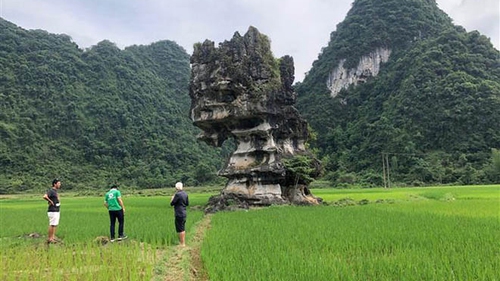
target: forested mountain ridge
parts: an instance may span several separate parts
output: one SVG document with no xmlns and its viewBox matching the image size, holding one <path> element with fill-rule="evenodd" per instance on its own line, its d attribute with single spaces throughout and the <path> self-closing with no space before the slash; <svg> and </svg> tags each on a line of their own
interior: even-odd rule
<svg viewBox="0 0 500 281">
<path fill-rule="evenodd" d="M 491 183 L 500 181 L 499 163 L 500 133 L 500 55 L 487 38 L 476 31 L 467 33 L 462 27 L 453 25 L 451 19 L 438 8 L 434 0 L 356 0 L 344 21 L 337 25 L 337 30 L 331 33 L 329 44 L 323 50 L 302 83 L 297 85 L 298 99 L 297 106 L 319 136 L 314 144 L 323 160 L 328 178 L 335 183 L 358 183 L 370 185 L 381 185 L 383 180 L 383 170 L 389 167 L 391 180 L 403 184 L 413 185 L 438 183 L 451 184 Z M 390 52 L 388 60 L 381 63 L 379 73 L 355 85 L 340 90 L 337 95 L 333 95 L 328 83 L 341 62 L 346 69 L 355 69 L 362 58 L 380 49 Z"/>
<path fill-rule="evenodd" d="M 194 185 L 213 180 L 221 159 L 220 152 L 196 141 L 197 129 L 192 125 L 188 115 L 190 102 L 188 92 L 189 74 L 189 56 L 182 47 L 171 41 L 160 41 L 147 46 L 131 46 L 121 50 L 110 41 L 103 41 L 86 50 L 79 49 L 69 36 L 50 34 L 41 30 L 25 30 L 0 18 L 0 166 L 0 192 L 46 187 L 52 177 L 62 177 L 67 189 L 105 187 L 112 182 L 142 188 L 149 187 L 170 186 L 178 180 Z"/>
</svg>

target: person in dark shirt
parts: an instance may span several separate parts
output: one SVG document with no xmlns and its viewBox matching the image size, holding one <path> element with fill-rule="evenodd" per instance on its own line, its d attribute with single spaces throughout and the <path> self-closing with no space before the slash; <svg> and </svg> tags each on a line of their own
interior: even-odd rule
<svg viewBox="0 0 500 281">
<path fill-rule="evenodd" d="M 171 197 L 170 206 L 174 206 L 175 216 L 175 227 L 179 237 L 179 241 L 181 246 L 185 246 L 185 226 L 187 215 L 186 208 L 189 204 L 188 194 L 183 190 L 183 185 L 180 181 L 175 184 L 176 193 Z"/>
<path fill-rule="evenodd" d="M 56 243 L 55 232 L 56 234 L 56 229 L 59 223 L 60 217 L 60 203 L 59 196 L 57 191 L 61 186 L 61 181 L 58 179 L 54 179 L 52 182 L 52 188 L 47 191 L 43 197 L 48 203 L 48 216 L 49 220 L 48 237 L 47 243 Z"/>
</svg>

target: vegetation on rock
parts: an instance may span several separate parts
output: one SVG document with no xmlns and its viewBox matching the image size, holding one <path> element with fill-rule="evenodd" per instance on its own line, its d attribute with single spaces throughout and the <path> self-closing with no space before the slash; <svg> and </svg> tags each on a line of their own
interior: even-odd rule
<svg viewBox="0 0 500 281">
<path fill-rule="evenodd" d="M 404 185 L 493 183 L 500 181 L 498 173 L 492 166 L 492 150 L 500 147 L 500 55 L 487 38 L 476 31 L 467 33 L 462 27 L 454 26 L 446 14 L 438 9 L 434 0 L 409 0 L 401 1 L 357 0 L 345 19 L 332 34 L 328 46 L 324 48 L 303 82 L 297 86 L 298 98 L 297 107 L 318 134 L 317 140 L 314 144 L 324 162 L 327 178 L 337 185 L 354 182 L 370 186 L 383 184 L 383 173 L 384 165 L 390 169 L 390 180 Z M 363 84 L 343 90 L 333 99 L 326 84 L 330 73 L 342 58 L 348 67 L 355 67 L 362 56 L 366 55 L 380 47 L 392 50 L 390 60 L 382 66 L 380 73 Z"/>
</svg>

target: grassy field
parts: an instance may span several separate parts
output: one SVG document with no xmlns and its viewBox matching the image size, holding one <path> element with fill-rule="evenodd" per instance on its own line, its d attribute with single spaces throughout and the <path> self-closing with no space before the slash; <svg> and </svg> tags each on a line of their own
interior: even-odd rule
<svg viewBox="0 0 500 281">
<path fill-rule="evenodd" d="M 500 186 L 466 186 L 393 189 L 313 189 L 313 194 L 323 198 L 326 204 L 314 207 L 277 206 L 255 210 L 220 213 L 210 216 L 211 221 L 201 242 L 199 251 L 189 252 L 200 256 L 201 269 L 210 280 L 499 280 L 500 254 Z M 45 244 L 47 228 L 46 203 L 38 196 L 7 196 L 0 200 L 1 280 L 112 280 L 164 280 L 163 275 L 170 271 L 164 257 L 172 257 L 177 248 L 177 239 L 173 225 L 173 211 L 169 204 L 168 193 L 144 193 L 129 195 L 125 191 L 124 200 L 127 208 L 125 231 L 129 239 L 123 242 L 103 245 L 95 241 L 97 237 L 108 235 L 108 216 L 100 196 L 78 196 L 61 193 L 61 223 L 56 234 L 64 243 L 49 246 Z M 214 192 L 198 193 L 189 192 L 191 205 L 187 225 L 188 249 L 196 231 L 204 217 L 202 207 Z M 183 273 L 183 280 L 193 279 L 192 275 Z M 40 238 L 28 237 L 34 233 L 42 234 Z M 184 265 L 185 270 L 189 271 L 190 265 Z"/>
<path fill-rule="evenodd" d="M 11 196 L 0 200 L 0 219 L 2 227 L 0 228 L 1 280 L 50 280 L 77 280 L 150 280 L 154 275 L 154 267 L 162 260 L 158 257 L 178 242 L 173 223 L 173 208 L 169 206 L 170 196 L 130 196 L 124 195 L 123 199 L 126 207 L 125 222 L 125 233 L 130 237 L 127 241 L 102 246 L 99 238 L 109 236 L 109 219 L 107 211 L 103 205 L 103 197 L 68 197 L 73 195 L 61 193 L 61 220 L 56 235 L 63 243 L 49 246 L 45 244 L 48 222 L 46 211 L 47 205 L 41 196 L 24 198 L 19 196 Z M 203 214 L 201 210 L 190 210 L 186 228 L 191 229 L 195 223 L 202 218 Z M 190 197 L 192 206 L 205 204 L 210 194 L 199 194 L 193 193 Z M 39 238 L 29 237 L 41 234 Z"/>
</svg>

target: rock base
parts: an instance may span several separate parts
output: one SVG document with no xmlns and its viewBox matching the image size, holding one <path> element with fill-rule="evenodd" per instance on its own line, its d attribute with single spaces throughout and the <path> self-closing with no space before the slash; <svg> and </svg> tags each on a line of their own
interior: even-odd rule
<svg viewBox="0 0 500 281">
<path fill-rule="evenodd" d="M 220 211 L 224 211 L 247 210 L 253 207 L 261 207 L 275 205 L 283 205 L 287 204 L 294 205 L 317 205 L 323 202 L 322 198 L 315 197 L 311 194 L 303 196 L 298 196 L 297 194 L 290 200 L 275 196 L 271 197 L 261 197 L 249 198 L 234 194 L 221 192 L 221 194 L 210 197 L 209 201 L 205 208 L 205 213 L 215 213 Z"/>
</svg>

